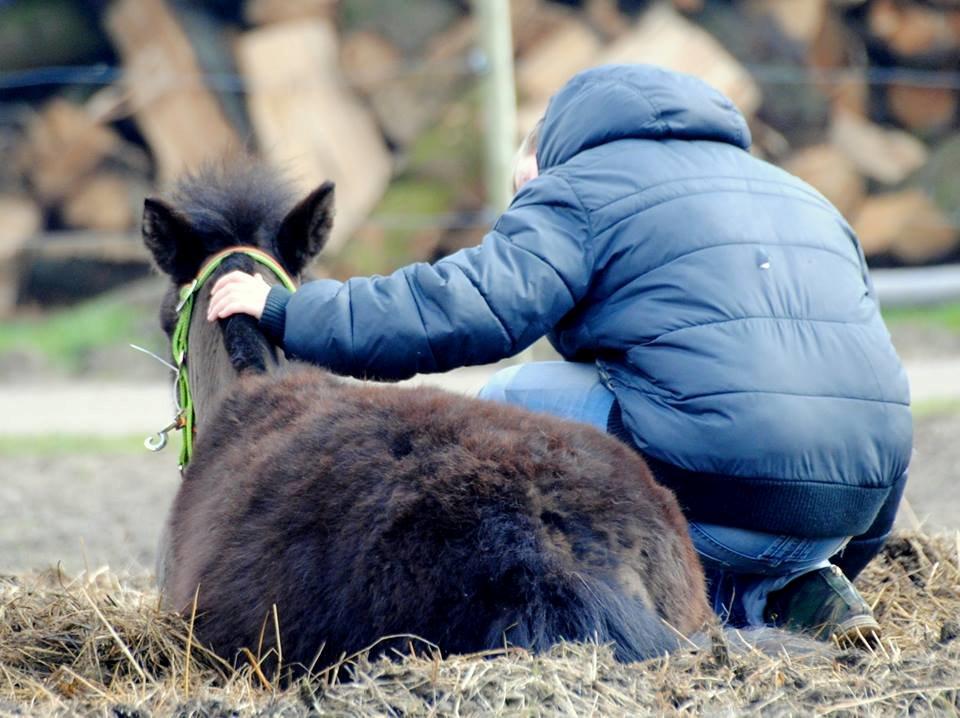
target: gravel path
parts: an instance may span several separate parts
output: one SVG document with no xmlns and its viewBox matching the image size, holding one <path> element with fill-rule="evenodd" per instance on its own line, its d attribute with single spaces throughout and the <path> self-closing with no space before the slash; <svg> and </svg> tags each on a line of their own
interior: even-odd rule
<svg viewBox="0 0 960 718">
<path fill-rule="evenodd" d="M 51 566 L 61 562 L 68 574 L 108 564 L 115 570 L 139 573 L 153 570 L 155 548 L 165 515 L 179 484 L 175 453 L 153 454 L 145 451 L 141 454 L 90 455 L 0 456 L 0 573 L 11 573 Z"/>
<path fill-rule="evenodd" d="M 914 455 L 906 492 L 907 506 L 902 506 L 898 520 L 901 526 L 908 528 L 921 528 L 931 532 L 960 530 L 960 425 L 960 413 L 944 413 L 923 417 L 915 423 Z"/>
</svg>

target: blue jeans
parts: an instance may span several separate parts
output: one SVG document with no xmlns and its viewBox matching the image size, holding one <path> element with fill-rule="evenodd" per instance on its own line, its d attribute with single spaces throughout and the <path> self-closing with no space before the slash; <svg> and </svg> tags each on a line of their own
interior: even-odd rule
<svg viewBox="0 0 960 718">
<path fill-rule="evenodd" d="M 706 572 L 709 597 L 714 610 L 726 624 L 736 627 L 764 625 L 763 615 L 768 594 L 782 587 L 801 574 L 827 566 L 830 557 L 843 549 L 850 537 L 808 538 L 772 534 L 702 523 L 692 522 L 688 531 Z M 496 373 L 479 394 L 479 398 L 507 403 L 585 423 L 606 432 L 615 396 L 603 383 L 595 365 L 557 361 L 515 365 Z"/>
</svg>

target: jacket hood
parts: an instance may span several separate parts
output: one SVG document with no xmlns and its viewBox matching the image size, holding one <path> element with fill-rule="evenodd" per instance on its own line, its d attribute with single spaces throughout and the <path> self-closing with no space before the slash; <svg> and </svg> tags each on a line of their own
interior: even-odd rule
<svg viewBox="0 0 960 718">
<path fill-rule="evenodd" d="M 672 139 L 721 141 L 747 149 L 751 143 L 750 131 L 742 114 L 726 96 L 695 77 L 654 66 L 622 64 L 596 67 L 577 74 L 551 99 L 545 117 L 537 154 L 540 170 L 544 171 L 561 164 L 583 151 L 602 144 L 624 139 Z"/>
</svg>

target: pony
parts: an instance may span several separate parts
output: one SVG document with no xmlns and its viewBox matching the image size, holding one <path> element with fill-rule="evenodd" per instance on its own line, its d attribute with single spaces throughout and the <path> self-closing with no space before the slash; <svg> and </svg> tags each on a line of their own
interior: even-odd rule
<svg viewBox="0 0 960 718">
<path fill-rule="evenodd" d="M 283 357 L 248 315 L 236 315 L 212 324 L 204 318 L 213 280 L 230 270 L 260 271 L 249 256 L 229 254 L 198 293 L 188 330 L 187 370 L 195 414 L 193 453 L 167 519 L 158 579 L 164 604 L 193 618 L 196 638 L 234 662 L 245 648 L 302 673 L 376 644 L 375 654 L 403 644 L 398 636 L 417 636 L 444 653 L 473 653 L 511 645 L 539 652 L 562 640 L 611 642 L 619 660 L 632 661 L 664 654 L 704 626 L 712 614 L 707 603 L 703 573 L 675 496 L 657 483 L 641 457 L 624 443 L 587 425 L 433 389 L 358 382 Z M 145 199 L 141 234 L 157 266 L 172 281 L 160 309 L 161 324 L 170 336 L 177 322 L 180 287 L 192 283 L 208 259 L 234 247 L 253 247 L 273 257 L 291 277 L 298 277 L 324 245 L 332 225 L 334 188 L 327 182 L 296 203 L 290 189 L 267 168 L 247 159 L 207 168 L 181 180 L 170 199 Z"/>
</svg>

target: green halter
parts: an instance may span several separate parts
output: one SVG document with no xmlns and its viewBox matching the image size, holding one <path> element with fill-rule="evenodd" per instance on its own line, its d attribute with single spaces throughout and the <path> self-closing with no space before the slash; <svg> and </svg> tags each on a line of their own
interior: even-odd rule
<svg viewBox="0 0 960 718">
<path fill-rule="evenodd" d="M 195 414 L 190 390 L 186 365 L 189 327 L 191 322 L 194 299 L 200 289 L 226 258 L 235 254 L 242 254 L 248 256 L 258 263 L 270 269 L 273 273 L 288 290 L 295 291 L 296 287 L 292 279 L 278 262 L 263 251 L 253 247 L 231 247 L 210 257 L 192 282 L 182 287 L 180 291 L 180 300 L 177 306 L 178 318 L 172 336 L 172 356 L 177 369 L 176 378 L 176 397 L 178 414 L 170 429 L 184 430 L 180 456 L 180 468 L 182 472 L 192 456 Z"/>
</svg>

